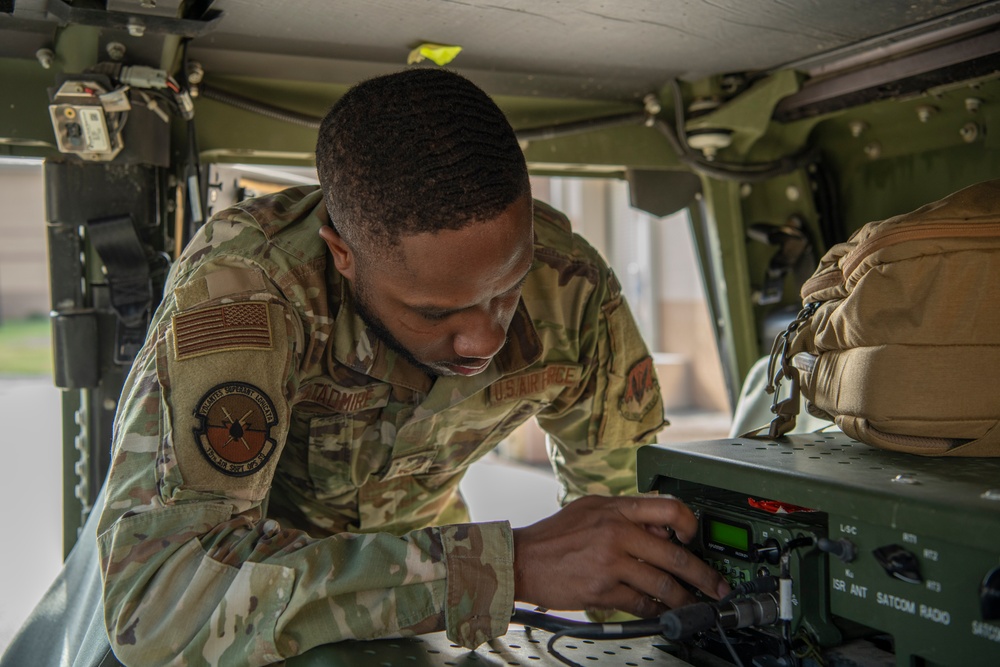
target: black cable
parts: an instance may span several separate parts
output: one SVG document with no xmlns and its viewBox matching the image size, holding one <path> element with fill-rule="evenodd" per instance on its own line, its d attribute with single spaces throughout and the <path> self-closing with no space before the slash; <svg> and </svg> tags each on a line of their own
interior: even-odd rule
<svg viewBox="0 0 1000 667">
<path fill-rule="evenodd" d="M 550 632 L 559 633 L 576 638 L 587 639 L 619 639 L 643 637 L 659 634 L 663 625 L 659 618 L 628 621 L 620 623 L 602 623 L 577 621 L 547 614 L 519 609 L 515 609 L 511 619 L 513 623 L 539 628 Z"/>
<path fill-rule="evenodd" d="M 195 119 L 193 115 L 186 121 L 188 145 L 187 163 L 184 176 L 189 210 L 191 214 L 182 245 L 185 245 L 196 232 L 198 227 L 205 222 L 206 201 L 205 201 L 199 150 L 198 146 Z M 179 83 L 181 90 L 190 91 L 187 75 L 188 61 L 188 46 L 191 39 L 184 39 L 181 48 L 181 64 L 179 74 Z"/>
<path fill-rule="evenodd" d="M 641 124 L 648 120 L 648 114 L 644 112 L 628 112 L 625 113 L 546 126 L 517 130 L 515 133 L 519 141 L 532 141 L 553 139 L 572 134 L 629 125 Z M 319 129 L 322 118 L 271 105 L 245 96 L 216 88 L 202 83 L 198 89 L 201 97 L 233 106 L 240 109 L 274 119 L 313 129 Z"/>
<path fill-rule="evenodd" d="M 289 110 L 262 102 L 234 93 L 226 91 L 201 83 L 199 87 L 199 95 L 204 98 L 230 105 L 243 110 L 265 116 L 269 118 L 294 124 L 314 130 L 318 130 L 323 119 L 318 117 Z"/>
<path fill-rule="evenodd" d="M 160 90 L 151 88 L 147 89 L 140 89 L 143 94 L 155 99 L 157 106 L 161 108 L 166 107 L 165 111 L 171 115 L 180 116 L 180 110 L 176 101 L 173 96 L 166 94 Z"/>
<path fill-rule="evenodd" d="M 790 539 L 783 547 L 782 553 L 785 554 L 797 549 L 805 547 L 813 546 L 816 542 L 814 538 L 805 536 Z"/>
<path fill-rule="evenodd" d="M 694 157 L 697 161 L 701 162 L 696 153 L 689 145 L 686 132 L 686 120 L 682 93 L 678 81 L 675 79 L 671 81 L 675 117 L 676 137 L 683 153 L 689 157 Z M 780 160 L 775 162 L 759 163 L 740 163 L 718 162 L 714 161 L 708 166 L 712 166 L 735 172 L 767 172 L 782 167 L 784 163 Z"/>
<path fill-rule="evenodd" d="M 515 131 L 516 136 L 519 141 L 530 141 L 554 139 L 571 134 L 629 125 L 641 124 L 646 122 L 650 116 L 645 112 L 631 112 L 614 115 L 587 119 L 559 124 L 533 128 L 527 128 Z"/>
<path fill-rule="evenodd" d="M 567 635 L 570 629 L 566 628 L 553 634 L 546 646 L 547 652 L 561 662 L 571 667 L 582 667 L 580 664 L 573 661 L 561 654 L 555 647 L 555 643 L 561 638 Z"/>
<path fill-rule="evenodd" d="M 721 606 L 730 602 L 737 597 L 755 594 L 777 592 L 780 583 L 776 577 L 769 575 L 764 577 L 759 577 L 747 582 L 743 582 L 734 587 L 731 591 L 716 604 L 721 607 Z"/>
<path fill-rule="evenodd" d="M 554 633 L 547 643 L 547 651 L 561 662 L 572 667 L 580 667 L 579 665 L 557 651 L 555 645 L 558 640 L 565 637 L 588 639 L 625 639 L 649 636 L 659 634 L 661 625 L 658 620 L 650 620 L 646 621 L 631 621 L 619 624 L 586 623 L 567 627 Z M 615 626 L 632 628 L 619 632 L 607 629 Z"/>
<path fill-rule="evenodd" d="M 767 168 L 754 168 L 746 171 L 734 169 L 736 163 L 715 163 L 696 158 L 691 154 L 685 153 L 672 128 L 661 119 L 654 119 L 653 124 L 667 139 L 676 153 L 679 161 L 697 172 L 717 179 L 752 183 L 764 181 L 782 175 L 789 173 L 815 160 L 815 154 L 811 149 L 781 160 L 777 163 L 769 163 Z M 752 163 L 758 165 L 762 163 Z"/>
<path fill-rule="evenodd" d="M 837 557 L 844 562 L 851 562 L 856 558 L 857 550 L 854 544 L 847 539 L 833 540 L 826 538 L 820 538 L 817 542 L 817 548 L 821 551 Z"/>
<path fill-rule="evenodd" d="M 516 608 L 515 609 L 510 622 L 540 629 L 555 633 L 568 628 L 586 625 L 590 625 L 590 623 L 582 621 L 578 621 L 557 616 L 550 615 L 546 613 Z"/>
<path fill-rule="evenodd" d="M 775 161 L 763 163 L 740 163 L 709 161 L 702 158 L 688 145 L 684 128 L 685 118 L 679 83 L 675 79 L 673 83 L 674 110 L 676 130 L 661 119 L 654 119 L 653 124 L 666 138 L 677 155 L 679 161 L 699 173 L 722 180 L 731 180 L 743 182 L 759 182 L 792 172 L 816 160 L 817 154 L 813 149 L 806 149 L 790 156 Z"/>
<path fill-rule="evenodd" d="M 581 667 L 557 651 L 555 646 L 560 638 L 569 637 L 583 639 L 623 639 L 643 637 L 660 634 L 663 625 L 659 618 L 618 623 L 596 623 L 577 621 L 547 614 L 520 609 L 515 609 L 511 622 L 544 630 L 553 633 L 546 646 L 548 652 L 561 662 L 572 667 Z"/>
</svg>

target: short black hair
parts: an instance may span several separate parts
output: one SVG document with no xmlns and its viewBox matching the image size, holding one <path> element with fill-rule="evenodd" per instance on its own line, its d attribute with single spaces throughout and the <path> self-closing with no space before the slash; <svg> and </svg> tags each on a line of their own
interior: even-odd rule
<svg viewBox="0 0 1000 667">
<path fill-rule="evenodd" d="M 320 126 L 316 156 L 318 173 L 333 226 L 354 250 L 394 248 L 402 235 L 462 228 L 471 223 L 493 219 L 530 191 L 526 162 L 512 127 L 493 99 L 469 80 L 449 70 L 418 67 L 364 81 L 351 88 L 331 109 Z"/>
</svg>

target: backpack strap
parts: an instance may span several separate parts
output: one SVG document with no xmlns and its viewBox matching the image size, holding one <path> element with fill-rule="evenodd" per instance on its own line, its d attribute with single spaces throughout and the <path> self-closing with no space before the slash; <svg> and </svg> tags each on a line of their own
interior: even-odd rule
<svg viewBox="0 0 1000 667">
<path fill-rule="evenodd" d="M 791 347 L 793 334 L 812 317 L 821 302 L 813 302 L 805 305 L 796 317 L 783 332 L 776 336 L 772 348 L 768 371 L 768 384 L 764 390 L 773 396 L 771 411 L 775 416 L 770 423 L 768 434 L 769 438 L 780 438 L 795 427 L 800 404 L 800 386 L 799 371 L 792 363 Z M 779 390 L 782 379 L 788 379 L 790 383 L 790 392 L 787 398 L 779 401 Z"/>
</svg>

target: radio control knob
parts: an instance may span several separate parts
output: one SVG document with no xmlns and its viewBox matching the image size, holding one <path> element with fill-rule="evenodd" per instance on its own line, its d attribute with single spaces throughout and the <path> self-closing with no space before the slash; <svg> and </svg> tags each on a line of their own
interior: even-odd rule
<svg viewBox="0 0 1000 667">
<path fill-rule="evenodd" d="M 919 562 L 915 554 L 897 544 L 890 544 L 874 550 L 873 554 L 877 561 L 890 576 L 908 583 L 920 584 L 923 580 L 920 571 Z"/>
<path fill-rule="evenodd" d="M 1000 565 L 988 572 L 980 586 L 980 603 L 982 616 L 984 620 L 1000 620 Z"/>
<path fill-rule="evenodd" d="M 764 545 L 758 544 L 752 544 L 750 547 L 750 556 L 752 562 L 759 562 L 764 561 L 773 565 L 779 563 L 781 554 L 781 545 L 773 538 L 765 541 Z"/>
</svg>

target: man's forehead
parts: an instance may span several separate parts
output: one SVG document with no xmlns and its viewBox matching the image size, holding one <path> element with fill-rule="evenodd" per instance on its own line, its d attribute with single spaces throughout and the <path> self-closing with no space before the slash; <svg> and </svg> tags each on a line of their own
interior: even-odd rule
<svg viewBox="0 0 1000 667">
<path fill-rule="evenodd" d="M 483 221 L 474 221 L 455 229 L 445 229 L 401 235 L 391 251 L 393 260 L 404 271 L 412 275 L 422 274 L 428 271 L 435 272 L 444 268 L 441 263 L 456 260 L 466 265 L 477 260 L 492 265 L 516 265 L 522 262 L 526 253 L 530 254 L 533 246 L 533 224 L 530 204 L 526 206 L 512 206 L 498 217 Z"/>
</svg>

